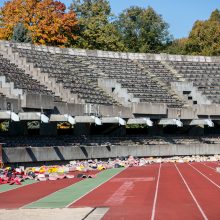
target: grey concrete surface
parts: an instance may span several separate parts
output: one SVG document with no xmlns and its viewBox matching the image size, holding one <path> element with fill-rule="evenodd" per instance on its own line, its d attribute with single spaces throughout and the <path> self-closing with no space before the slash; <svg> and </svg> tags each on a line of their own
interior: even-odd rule
<svg viewBox="0 0 220 220">
<path fill-rule="evenodd" d="M 69 220 L 73 219 L 75 220 L 90 219 L 86 217 L 94 209 L 87 207 L 89 208 L 75 208 L 55 209 L 25 209 L 9 210 L 5 210 L 1 209 L 0 212 L 0 220 L 9 220 L 13 219 L 20 220 L 51 220 L 49 219 L 58 220 Z M 97 213 L 96 218 L 97 216 L 96 220 L 102 219 L 100 218 L 103 217 L 103 214 L 98 215 Z"/>
<path fill-rule="evenodd" d="M 54 161 L 58 161 L 82 159 L 99 158 L 111 158 L 115 157 L 128 156 L 130 155 L 140 157 L 161 156 L 165 156 L 198 155 L 209 155 L 220 154 L 220 144 L 188 144 L 176 145 L 140 145 L 118 146 L 90 146 L 80 147 L 76 146 L 44 147 L 32 147 L 26 148 L 22 147 L 12 148 L 3 148 L 3 161 L 12 163 L 21 162 L 33 162 Z"/>
</svg>

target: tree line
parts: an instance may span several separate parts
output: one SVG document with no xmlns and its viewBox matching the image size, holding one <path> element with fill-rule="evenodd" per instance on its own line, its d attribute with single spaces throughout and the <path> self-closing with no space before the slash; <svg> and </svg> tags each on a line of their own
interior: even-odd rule
<svg viewBox="0 0 220 220">
<path fill-rule="evenodd" d="M 12 0 L 5 3 L 0 9 L 0 39 L 18 42 L 28 42 L 51 46 L 68 47 L 90 49 L 130 52 L 153 53 L 162 53 L 200 55 L 220 55 L 220 11 L 216 10 L 212 13 L 209 19 L 204 21 L 196 21 L 188 37 L 181 39 L 174 39 L 169 32 L 169 26 L 160 14 L 157 13 L 152 7 L 144 8 L 133 6 L 122 11 L 117 17 L 113 14 L 108 0 L 74 0 L 68 10 L 63 3 L 53 0 Z"/>
</svg>

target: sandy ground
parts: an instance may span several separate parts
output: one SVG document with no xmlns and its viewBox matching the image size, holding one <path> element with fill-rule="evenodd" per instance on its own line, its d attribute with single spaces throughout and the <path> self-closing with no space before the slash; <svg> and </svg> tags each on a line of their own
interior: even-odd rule
<svg viewBox="0 0 220 220">
<path fill-rule="evenodd" d="M 55 209 L 25 209 L 11 210 L 7 210 L 1 209 L 0 212 L 0 220 L 10 220 L 14 219 L 19 220 L 72 220 L 80 220 L 84 219 L 89 220 L 89 219 L 100 220 L 104 215 L 107 211 L 108 209 L 104 208 L 98 209 L 88 208 L 75 208 Z"/>
</svg>

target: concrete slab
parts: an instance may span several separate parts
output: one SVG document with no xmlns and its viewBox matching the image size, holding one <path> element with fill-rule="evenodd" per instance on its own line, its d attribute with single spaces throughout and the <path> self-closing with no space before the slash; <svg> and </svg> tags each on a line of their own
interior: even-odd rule
<svg viewBox="0 0 220 220">
<path fill-rule="evenodd" d="M 54 210 L 48 209 L 28 209 L 8 210 L 0 210 L 1 215 L 0 216 L 0 220 L 9 220 L 13 219 L 20 220 L 43 220 L 47 219 L 60 220 L 68 220 L 72 219 L 77 220 L 87 219 L 86 215 L 87 216 L 89 216 L 89 213 L 92 212 L 93 208 L 87 207 L 85 208 L 76 208 L 70 209 L 66 208 L 62 209 L 52 209 Z M 100 219 L 102 218 L 98 218 L 96 219 Z"/>
<path fill-rule="evenodd" d="M 102 207 L 98 208 L 94 209 L 95 210 L 91 212 L 85 219 L 86 220 L 101 220 L 105 214 L 106 214 L 109 209 L 108 207 Z"/>
</svg>

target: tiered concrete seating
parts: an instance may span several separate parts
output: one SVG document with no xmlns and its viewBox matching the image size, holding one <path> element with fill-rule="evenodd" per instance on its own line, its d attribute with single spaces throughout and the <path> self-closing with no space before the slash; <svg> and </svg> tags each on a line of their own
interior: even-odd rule
<svg viewBox="0 0 220 220">
<path fill-rule="evenodd" d="M 99 68 L 105 75 L 105 76 L 109 78 L 116 79 L 122 86 L 122 88 L 127 88 L 128 92 L 133 94 L 133 98 L 140 98 L 140 102 L 157 103 L 165 103 L 172 107 L 180 107 L 184 104 L 174 97 L 169 94 L 167 89 L 162 87 L 156 80 L 152 78 L 148 75 L 135 63 L 131 60 L 127 59 L 107 58 L 93 57 L 87 57 L 87 61 Z"/>
<path fill-rule="evenodd" d="M 220 63 L 208 62 L 204 62 L 176 61 L 169 62 L 169 64 L 173 66 L 178 72 L 184 76 L 184 78 L 191 82 L 193 82 L 194 86 L 195 86 L 214 103 L 220 103 Z"/>
<path fill-rule="evenodd" d="M 41 85 L 38 81 L 34 79 L 30 76 L 26 74 L 25 73 L 22 69 L 20 69 L 14 64 L 10 63 L 10 61 L 0 56 L 0 76 L 5 76 L 7 82 L 13 82 L 14 84 L 14 88 L 23 89 L 24 92 L 31 94 L 40 94 L 53 95 L 52 91 L 48 90 L 45 86 Z"/>
<path fill-rule="evenodd" d="M 103 104 L 111 105 L 112 104 L 117 104 L 117 102 L 115 101 L 102 90 L 96 86 L 90 78 L 84 77 L 84 73 L 89 73 L 87 72 L 92 71 L 82 63 L 75 58 L 76 57 L 67 56 L 60 54 L 54 54 L 47 52 L 40 51 L 34 50 L 22 49 L 14 48 L 14 51 L 18 51 L 21 57 L 26 57 L 28 63 L 33 63 L 35 68 L 40 68 L 42 72 L 48 73 L 50 78 L 55 78 L 57 83 L 62 83 L 65 89 L 70 89 L 73 94 L 77 94 L 79 98 L 85 100 L 86 103 Z"/>
<path fill-rule="evenodd" d="M 167 84 L 170 85 L 170 82 L 179 81 L 179 78 L 177 77 L 169 70 L 159 61 L 155 60 L 140 60 L 139 62 L 149 71 L 154 74 L 157 78 L 161 80 Z"/>
</svg>

